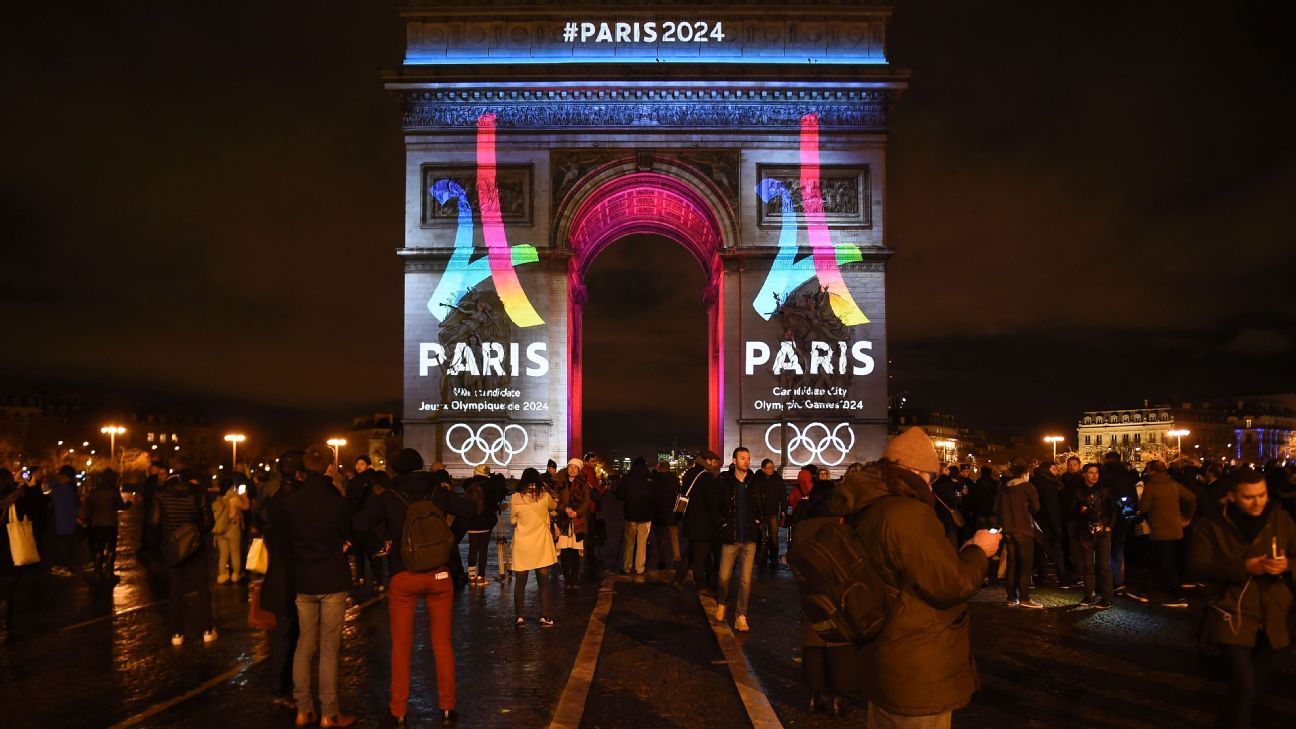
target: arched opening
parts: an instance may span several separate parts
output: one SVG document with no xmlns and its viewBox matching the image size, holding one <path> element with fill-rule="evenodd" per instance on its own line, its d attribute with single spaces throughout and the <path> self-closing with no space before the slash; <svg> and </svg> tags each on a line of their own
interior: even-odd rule
<svg viewBox="0 0 1296 729">
<path fill-rule="evenodd" d="M 719 251 L 733 235 L 732 226 L 723 226 L 720 220 L 729 218 L 718 213 L 700 188 L 679 177 L 653 171 L 639 171 L 590 183 L 590 190 L 582 190 L 573 211 L 566 213 L 562 239 L 570 251 L 568 283 L 569 452 L 584 452 L 584 306 L 590 297 L 585 278 L 594 260 L 613 243 L 631 236 L 651 236 L 680 245 L 697 263 L 703 272 L 702 297 L 706 310 L 707 410 L 706 444 L 716 450 L 723 442 L 721 414 L 723 410 L 723 312 L 721 308 L 723 281 Z"/>
<path fill-rule="evenodd" d="M 651 455 L 675 442 L 686 447 L 706 443 L 708 393 L 706 357 L 707 337 L 706 307 L 702 297 L 706 282 L 704 271 L 684 248 L 661 236 L 636 234 L 616 240 L 593 260 L 584 277 L 588 298 L 583 315 L 583 411 L 584 449 L 607 453 L 614 447 L 623 447 L 622 455 Z"/>
</svg>

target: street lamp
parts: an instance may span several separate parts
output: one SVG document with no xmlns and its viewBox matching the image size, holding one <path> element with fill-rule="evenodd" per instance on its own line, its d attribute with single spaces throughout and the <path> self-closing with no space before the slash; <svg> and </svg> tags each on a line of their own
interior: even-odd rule
<svg viewBox="0 0 1296 729">
<path fill-rule="evenodd" d="M 108 425 L 101 428 L 100 433 L 109 435 L 110 439 L 110 445 L 109 462 L 113 462 L 113 455 L 115 451 L 115 436 L 121 434 L 126 434 L 126 428 L 121 426 L 113 425 Z"/>
<path fill-rule="evenodd" d="M 1061 436 L 1051 435 L 1053 436 L 1046 436 L 1043 440 L 1052 445 L 1054 463 L 1057 459 L 1057 444 L 1065 439 Z"/>
<path fill-rule="evenodd" d="M 327 445 L 333 449 L 334 455 L 334 461 L 335 473 L 340 472 L 340 456 L 339 452 L 341 447 L 345 446 L 347 443 L 346 439 L 342 438 L 331 438 L 326 441 Z"/>
<path fill-rule="evenodd" d="M 1167 431 L 1166 435 L 1176 437 L 1177 441 L 1177 453 L 1182 454 L 1182 437 L 1185 436 L 1190 435 L 1190 431 L 1186 429 L 1179 429 Z"/>
<path fill-rule="evenodd" d="M 232 453 L 231 469 L 233 469 L 237 462 L 237 450 L 238 444 L 244 442 L 246 438 L 245 434 L 232 433 L 224 435 L 224 441 L 231 443 Z"/>
</svg>

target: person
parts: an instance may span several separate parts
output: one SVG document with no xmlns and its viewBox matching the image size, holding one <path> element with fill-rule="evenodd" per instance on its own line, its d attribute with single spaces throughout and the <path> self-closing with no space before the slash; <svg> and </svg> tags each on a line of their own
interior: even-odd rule
<svg viewBox="0 0 1296 729">
<path fill-rule="evenodd" d="M 30 571 L 27 566 L 16 566 L 13 561 L 8 527 L 11 517 L 18 522 L 33 519 L 29 509 L 34 500 L 29 497 L 29 489 L 15 482 L 12 473 L 6 468 L 0 466 L 0 602 L 4 602 L 0 614 L 0 643 L 4 643 L 16 635 L 13 631 L 16 612 L 16 597 L 19 592 L 19 584 L 26 572 Z"/>
<path fill-rule="evenodd" d="M 675 500 L 680 490 L 680 480 L 670 471 L 669 460 L 660 460 L 652 474 L 652 489 L 654 509 L 653 522 L 653 540 L 657 548 L 658 562 L 657 569 L 677 569 L 681 557 L 678 525 L 674 511 Z"/>
<path fill-rule="evenodd" d="M 807 511 L 809 503 L 808 499 L 813 491 L 818 470 L 812 465 L 804 465 L 799 472 L 795 482 L 788 495 L 788 525 L 787 550 L 791 551 L 795 538 L 795 523 Z"/>
<path fill-rule="evenodd" d="M 145 516 L 141 520 L 141 532 L 136 554 L 138 560 L 152 571 L 161 564 L 156 535 L 151 530 L 147 516 L 152 513 L 154 499 L 166 480 L 168 471 L 161 460 L 151 460 L 146 470 L 146 478 L 139 492 L 141 513 Z"/>
<path fill-rule="evenodd" d="M 1075 498 L 1086 484 L 1082 473 L 1083 465 L 1079 457 L 1072 455 L 1067 458 L 1063 471 L 1059 477 L 1061 488 L 1059 494 L 1059 509 L 1061 517 L 1063 558 L 1068 560 L 1070 567 L 1068 573 L 1073 579 L 1073 587 L 1080 587 L 1079 569 L 1075 561 L 1076 551 L 1071 541 L 1075 531 L 1074 520 L 1077 513 Z"/>
<path fill-rule="evenodd" d="M 1071 542 L 1073 549 L 1073 560 L 1079 571 L 1085 593 L 1080 604 L 1096 607 L 1101 610 L 1111 608 L 1114 594 L 1111 557 L 1112 535 L 1117 512 L 1109 494 L 1101 482 L 1099 465 L 1090 463 L 1083 467 L 1081 484 L 1072 490 L 1072 498 L 1075 508 L 1072 520 Z M 1098 599 L 1096 590 L 1101 590 L 1102 597 Z"/>
<path fill-rule="evenodd" d="M 371 457 L 366 454 L 360 454 L 355 460 L 353 466 L 355 474 L 346 484 L 346 500 L 349 512 L 352 517 L 361 511 L 374 492 L 381 489 L 385 480 L 385 474 L 373 468 Z M 354 562 L 354 570 L 357 584 L 366 585 L 366 570 L 376 590 L 381 592 L 383 588 L 381 558 L 373 553 L 377 551 L 374 545 L 357 543 L 352 545 L 350 555 Z"/>
<path fill-rule="evenodd" d="M 886 446 L 881 460 L 846 476 L 837 486 L 831 502 L 834 513 L 848 514 L 863 549 L 866 568 L 895 595 L 880 633 L 860 650 L 859 675 L 863 694 L 868 700 L 868 725 L 873 729 L 949 729 L 953 711 L 968 705 L 978 683 L 969 637 L 969 600 L 979 591 L 989 558 L 997 552 L 1001 536 L 982 529 L 957 551 L 950 544 L 934 510 L 930 484 L 941 467 L 930 437 L 916 426 L 901 433 Z"/>
<path fill-rule="evenodd" d="M 95 484 L 86 497 L 85 514 L 95 578 L 115 584 L 121 580 L 115 570 L 118 533 L 118 513 L 129 508 L 131 504 L 122 500 L 117 472 L 110 468 L 98 473 Z"/>
<path fill-rule="evenodd" d="M 694 463 L 681 477 L 683 493 L 688 499 L 687 506 L 682 517 L 684 537 L 688 540 L 688 559 L 680 561 L 673 583 L 675 589 L 682 590 L 690 567 L 693 574 L 695 589 L 700 592 L 706 590 L 710 583 L 708 562 L 712 547 L 718 540 L 718 491 L 715 486 L 713 471 L 719 464 L 719 456 L 709 449 L 699 452 L 695 457 Z"/>
<path fill-rule="evenodd" d="M 285 530 L 292 552 L 293 587 L 300 631 L 294 655 L 293 672 L 294 697 L 297 705 L 296 725 L 301 726 L 318 722 L 323 727 L 345 727 L 354 723 L 357 717 L 341 713 L 338 698 L 338 676 L 343 622 L 352 578 L 345 551 L 352 540 L 350 519 L 345 498 L 335 485 L 333 478 L 333 457 L 331 447 L 316 442 L 303 450 L 302 463 L 306 476 L 301 486 L 287 497 L 284 513 Z M 320 710 L 317 715 L 312 687 L 312 663 L 318 653 L 318 687 Z"/>
<path fill-rule="evenodd" d="M 958 544 L 958 527 L 956 514 L 962 503 L 960 492 L 963 485 L 961 479 L 959 465 L 949 465 L 946 473 L 941 475 L 932 485 L 932 489 L 936 503 L 936 511 L 938 517 L 945 528 L 947 538 L 955 548 Z"/>
<path fill-rule="evenodd" d="M 447 726 L 457 722 L 454 648 L 452 641 L 453 583 L 448 566 L 417 572 L 407 568 L 399 547 L 393 547 L 388 554 L 391 575 L 387 593 L 391 636 L 391 674 L 389 710 L 395 724 L 405 726 L 408 706 L 415 608 L 422 598 L 429 618 L 429 638 L 434 655 L 438 700 L 442 723 Z M 389 462 L 396 475 L 378 498 L 370 500 L 353 521 L 354 530 L 362 533 L 382 526 L 389 535 L 399 537 L 403 532 L 408 508 L 416 500 L 429 500 L 446 516 L 454 543 L 458 544 L 465 535 L 472 508 L 463 496 L 440 486 L 439 475 L 422 470 L 424 462 L 418 451 L 405 447 Z"/>
<path fill-rule="evenodd" d="M 498 522 L 497 500 L 492 502 L 489 469 L 483 465 L 478 467 L 476 475 L 465 483 L 465 496 L 471 507 L 471 513 L 466 523 L 469 546 L 467 571 L 470 585 L 477 587 L 484 587 L 488 585 L 487 570 L 489 547 L 491 534 Z"/>
<path fill-rule="evenodd" d="M 1184 528 L 1191 522 L 1198 502 L 1193 492 L 1171 477 L 1165 463 L 1159 460 L 1151 460 L 1147 466 L 1148 475 L 1138 505 L 1138 512 L 1146 514 L 1151 533 L 1149 569 L 1137 588 L 1128 590 L 1126 596 L 1141 602 L 1148 603 L 1153 591 L 1157 591 L 1164 607 L 1187 608 L 1188 602 L 1181 592 L 1181 581 L 1177 564 L 1177 549 L 1184 535 Z"/>
<path fill-rule="evenodd" d="M 498 574 L 498 581 L 503 582 L 513 577 L 511 549 L 509 538 L 509 530 L 502 527 L 493 529 L 494 540 L 496 547 Z M 488 480 L 486 493 L 491 508 L 496 512 L 498 521 L 498 516 L 508 508 L 510 494 L 508 482 L 503 474 L 493 473 Z"/>
<path fill-rule="evenodd" d="M 824 712 L 838 717 L 844 711 L 844 696 L 860 691 L 858 664 L 860 659 L 855 644 L 827 641 L 817 634 L 803 614 L 801 621 L 802 647 L 801 678 L 809 693 L 809 713 Z M 849 514 L 835 513 L 832 497 L 837 488 L 831 484 L 817 486 L 810 497 L 802 528 L 813 529 L 812 523 L 818 520 L 840 521 Z M 846 473 L 853 474 L 863 469 L 865 464 L 851 464 L 862 467 Z"/>
<path fill-rule="evenodd" d="M 1228 692 L 1215 725 L 1227 729 L 1242 729 L 1261 725 L 1258 721 L 1272 674 L 1274 653 L 1290 645 L 1289 622 L 1292 604 L 1290 555 L 1296 551 L 1296 522 L 1270 498 L 1263 474 L 1244 468 L 1231 477 L 1225 503 L 1212 506 L 1211 511 L 1196 530 L 1189 551 L 1189 573 L 1209 584 L 1210 602 L 1198 635 L 1202 643 L 1216 647 L 1228 676 Z"/>
<path fill-rule="evenodd" d="M 1113 501 L 1117 511 L 1112 533 L 1112 576 L 1118 592 L 1123 592 L 1125 588 L 1126 547 L 1132 531 L 1138 498 L 1137 485 L 1138 478 L 1123 462 L 1119 453 L 1109 452 L 1105 454 L 1101 473 L 1104 489 Z"/>
<path fill-rule="evenodd" d="M 760 501 L 761 537 L 755 562 L 759 565 L 767 564 L 772 568 L 776 568 L 780 561 L 779 528 L 786 499 L 786 490 L 776 465 L 772 460 L 767 458 L 762 460 L 759 470 L 753 474 L 753 486 L 757 491 Z"/>
<path fill-rule="evenodd" d="M 969 488 L 969 510 L 973 517 L 975 530 L 988 529 L 995 525 L 995 512 L 994 507 L 999 486 L 993 466 L 986 465 L 981 467 L 979 475 Z"/>
<path fill-rule="evenodd" d="M 731 582 L 736 567 L 738 571 L 738 587 L 734 622 L 735 630 L 746 633 L 749 629 L 747 614 L 751 589 L 751 580 L 756 552 L 756 542 L 761 530 L 761 495 L 759 489 L 753 486 L 749 450 L 741 445 L 733 450 L 731 466 L 719 476 L 717 485 L 720 522 L 719 529 L 721 551 L 715 619 L 721 622 L 725 620 Z M 831 483 L 816 486 L 815 490 L 831 487 Z"/>
<path fill-rule="evenodd" d="M 623 574 L 645 575 L 646 571 L 648 538 L 654 513 L 653 483 L 644 457 L 636 457 L 630 471 L 619 480 L 614 494 L 623 504 L 624 517 L 623 542 L 621 570 Z"/>
<path fill-rule="evenodd" d="M 565 591 L 578 591 L 582 557 L 585 546 L 590 508 L 590 493 L 585 478 L 583 460 L 573 457 L 558 477 L 558 510 L 556 522 L 557 541 Z"/>
<path fill-rule="evenodd" d="M 191 589 L 196 590 L 196 598 L 192 603 L 205 645 L 214 642 L 218 637 L 214 626 L 208 574 L 209 537 L 214 524 L 207 494 L 196 472 L 182 468 L 180 472 L 169 477 L 155 499 L 153 512 L 150 516 L 151 528 L 157 531 L 160 545 L 167 545 L 184 524 L 196 525 L 200 535 L 196 550 L 183 560 L 168 566 L 169 590 L 168 624 L 172 646 L 182 646 L 184 639 L 184 593 Z"/>
<path fill-rule="evenodd" d="M 550 512 L 558 507 L 551 495 L 542 487 L 540 474 L 532 467 L 523 471 L 517 491 L 510 496 L 509 519 L 514 531 L 513 545 L 514 549 L 512 568 L 517 574 L 514 586 L 515 625 L 521 628 L 525 623 L 525 593 L 528 572 L 534 573 L 539 594 L 540 626 L 546 628 L 555 624 L 551 617 L 549 567 L 557 562 L 557 554 L 550 529 Z"/>
<path fill-rule="evenodd" d="M 1040 505 L 1036 523 L 1040 526 L 1040 531 L 1034 535 L 1036 547 L 1045 554 L 1056 570 L 1056 585 L 1063 589 L 1070 589 L 1072 582 L 1062 548 L 1062 492 L 1064 488 L 1057 474 L 1059 466 L 1052 462 L 1040 464 L 1031 474 L 1030 480 L 1036 491 Z M 1042 561 L 1038 568 L 1038 578 L 1035 584 L 1042 584 L 1044 580 L 1044 571 Z"/>
<path fill-rule="evenodd" d="M 72 577 L 77 570 L 77 534 L 80 509 L 80 499 L 76 483 L 76 471 L 70 466 L 65 465 L 58 470 L 52 484 L 50 499 L 52 509 L 54 532 L 54 564 L 50 574 L 61 577 Z"/>
<path fill-rule="evenodd" d="M 284 452 L 277 460 L 278 483 L 262 491 L 263 504 L 262 533 L 268 556 L 267 570 L 261 586 L 261 607 L 275 615 L 275 627 L 267 637 L 270 647 L 268 679 L 273 704 L 292 709 L 296 708 L 293 692 L 293 659 L 299 635 L 295 585 L 293 577 L 293 551 L 287 528 L 289 499 L 301 486 L 306 476 L 302 450 Z"/>
<path fill-rule="evenodd" d="M 607 525 L 603 512 L 603 499 L 609 489 L 608 484 L 601 475 L 603 463 L 601 457 L 592 452 L 587 452 L 582 459 L 583 466 L 582 471 L 587 489 L 589 504 L 586 516 L 588 537 L 585 541 L 584 549 L 586 577 L 592 581 L 600 580 L 604 571 L 603 550 L 607 540 Z"/>
<path fill-rule="evenodd" d="M 1005 536 L 1006 556 L 1009 562 L 1007 577 L 1007 603 L 1009 607 L 1021 607 L 1039 610 L 1044 605 L 1030 598 L 1030 590 L 1034 548 L 1034 516 L 1040 509 L 1040 502 L 1037 491 L 1028 478 L 1030 467 L 1024 463 L 1012 463 L 1008 471 L 1012 477 L 999 494 L 996 506 L 996 514 Z"/>
<path fill-rule="evenodd" d="M 249 507 L 249 501 L 246 491 L 240 493 L 240 486 L 246 489 L 245 485 L 235 483 L 233 479 L 222 482 L 219 496 L 212 501 L 214 523 L 213 534 L 218 553 L 216 583 L 221 584 L 228 582 L 240 582 L 244 579 L 243 568 L 243 561 L 240 557 L 245 523 L 244 519 Z"/>
</svg>

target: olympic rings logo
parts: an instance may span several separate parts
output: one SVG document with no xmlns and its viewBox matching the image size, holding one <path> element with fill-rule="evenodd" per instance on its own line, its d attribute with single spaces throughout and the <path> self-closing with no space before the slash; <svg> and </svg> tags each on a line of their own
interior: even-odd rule
<svg viewBox="0 0 1296 729">
<path fill-rule="evenodd" d="M 465 464 L 474 467 L 484 464 L 488 459 L 500 467 L 507 467 L 514 457 L 522 452 L 528 447 L 529 439 L 526 429 L 516 424 L 501 426 L 494 424 L 484 424 L 475 431 L 469 424 L 459 423 L 450 427 L 446 432 L 445 438 L 447 447 L 464 460 Z M 516 446 L 509 434 L 515 430 L 520 436 L 521 444 Z M 458 439 L 453 436 L 461 427 L 467 434 Z"/>
<path fill-rule="evenodd" d="M 797 467 L 804 466 L 817 461 L 829 467 L 835 467 L 842 463 L 855 443 L 855 435 L 849 423 L 841 423 L 830 430 L 826 423 L 812 422 L 803 428 L 791 423 L 782 424 L 774 423 L 765 432 L 765 444 L 772 453 L 783 453 L 778 447 L 770 442 L 770 434 L 784 425 L 792 431 L 792 436 L 787 441 L 786 457 L 789 463 Z M 831 449 L 837 452 L 836 460 L 829 460 L 824 454 Z M 849 443 L 840 434 L 844 427 Z"/>
</svg>

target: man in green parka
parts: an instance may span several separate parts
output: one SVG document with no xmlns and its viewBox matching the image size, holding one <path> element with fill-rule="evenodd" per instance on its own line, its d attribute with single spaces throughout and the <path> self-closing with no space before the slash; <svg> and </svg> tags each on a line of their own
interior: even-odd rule
<svg viewBox="0 0 1296 729">
<path fill-rule="evenodd" d="M 860 514 L 852 519 L 870 565 L 895 596 L 880 634 L 861 649 L 862 688 L 869 701 L 868 718 L 870 729 L 946 729 L 951 726 L 953 711 L 967 705 L 979 684 L 970 647 L 968 602 L 980 589 L 989 558 L 998 551 L 1001 535 L 982 529 L 957 551 L 945 537 L 945 531 L 935 511 L 930 481 L 941 470 L 932 440 L 917 426 L 894 438 L 884 451 L 883 459 L 842 478 L 832 497 L 833 513 Z"/>
</svg>

